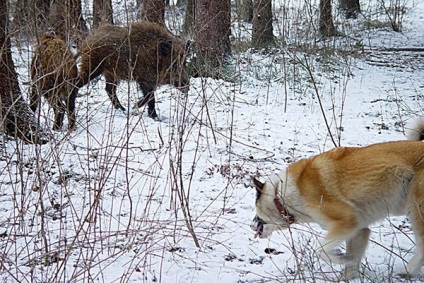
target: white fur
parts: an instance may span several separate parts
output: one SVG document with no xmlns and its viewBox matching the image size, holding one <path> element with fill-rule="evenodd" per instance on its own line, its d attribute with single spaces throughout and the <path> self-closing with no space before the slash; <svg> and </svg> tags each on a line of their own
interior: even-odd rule
<svg viewBox="0 0 424 283">
<path fill-rule="evenodd" d="M 396 190 L 397 194 L 381 197 L 381 201 L 377 205 L 369 206 L 361 206 L 361 212 L 357 214 L 357 229 L 353 230 L 351 235 L 347 235 L 341 239 L 334 239 L 329 235 L 321 241 L 321 248 L 318 252 L 319 256 L 324 260 L 330 263 L 345 264 L 346 268 L 344 274 L 345 278 L 352 278 L 358 275 L 358 271 L 361 258 L 365 251 L 370 234 L 370 230 L 367 228 L 370 224 L 383 218 L 387 215 L 400 215 L 405 214 L 406 209 L 405 207 L 408 189 L 413 174 L 405 169 L 398 174 L 400 188 Z M 261 238 L 267 238 L 275 231 L 286 228 L 290 225 L 285 218 L 281 216 L 274 202 L 276 187 L 279 200 L 285 208 L 290 214 L 294 215 L 296 223 L 304 222 L 308 223 L 312 222 L 320 224 L 326 230 L 327 224 L 321 213 L 315 213 L 307 207 L 293 178 L 285 170 L 277 174 L 275 174 L 269 177 L 269 181 L 265 183 L 261 197 L 261 205 L 257 207 L 257 215 L 268 224 L 263 225 L 263 232 L 258 236 Z M 418 252 L 409 263 L 406 269 L 409 276 L 417 276 L 424 261 L 424 255 Z M 337 248 L 346 240 L 349 251 L 345 254 L 341 254 Z M 251 226 L 253 230 L 257 229 L 257 223 L 253 222 Z M 346 201 L 354 208 L 357 204 Z"/>
</svg>

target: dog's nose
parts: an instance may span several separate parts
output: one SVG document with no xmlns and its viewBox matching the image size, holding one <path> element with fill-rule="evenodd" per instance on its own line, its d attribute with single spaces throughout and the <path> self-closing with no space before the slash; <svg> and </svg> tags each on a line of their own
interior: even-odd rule
<svg viewBox="0 0 424 283">
<path fill-rule="evenodd" d="M 258 230 L 257 229 L 258 221 L 258 217 L 256 214 L 255 216 L 252 220 L 251 225 L 250 223 L 250 228 L 254 231 Z"/>
<path fill-rule="evenodd" d="M 258 230 L 257 229 L 257 222 L 253 222 L 250 224 L 250 228 L 254 231 Z"/>
</svg>

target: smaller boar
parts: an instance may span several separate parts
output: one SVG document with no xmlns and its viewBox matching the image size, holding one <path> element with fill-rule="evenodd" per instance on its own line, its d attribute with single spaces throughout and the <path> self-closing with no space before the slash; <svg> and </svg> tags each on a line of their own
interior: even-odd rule
<svg viewBox="0 0 424 283">
<path fill-rule="evenodd" d="M 137 82 L 143 93 L 144 97 L 137 102 L 135 107 L 139 108 L 148 103 L 148 117 L 157 118 L 154 93 L 157 86 L 164 84 L 172 84 L 187 94 L 189 86 L 189 77 L 185 66 L 186 54 L 186 43 L 172 34 L 164 28 L 156 24 L 148 22 L 136 22 L 127 27 L 120 27 L 108 25 L 102 26 L 89 38 L 83 44 L 79 52 L 81 63 L 78 87 L 82 87 L 91 80 L 103 74 L 106 82 L 106 90 L 113 105 L 117 109 L 125 110 L 116 95 L 116 88 L 120 80 L 132 80 Z"/>
<path fill-rule="evenodd" d="M 75 101 L 78 91 L 76 86 L 78 79 L 78 71 L 74 55 L 69 49 L 66 43 L 57 36 L 50 34 L 46 34 L 40 37 L 38 46 L 36 48 L 34 56 L 31 63 L 31 76 L 32 84 L 30 98 L 30 107 L 35 113 L 42 95 L 46 98 L 49 104 L 54 110 L 54 123 L 53 130 L 59 131 L 62 128 L 64 116 L 64 112 L 67 111 L 68 119 L 68 126 L 70 130 L 75 129 Z"/>
</svg>

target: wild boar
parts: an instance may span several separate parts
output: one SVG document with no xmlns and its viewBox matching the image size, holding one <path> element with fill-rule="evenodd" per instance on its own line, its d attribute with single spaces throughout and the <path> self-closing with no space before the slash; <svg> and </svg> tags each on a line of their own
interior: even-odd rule
<svg viewBox="0 0 424 283">
<path fill-rule="evenodd" d="M 186 42 L 173 35 L 163 27 L 149 22 L 136 22 L 127 27 L 120 27 L 109 25 L 102 26 L 89 38 L 83 44 L 79 52 L 81 59 L 78 87 L 82 87 L 90 81 L 103 73 L 106 83 L 106 90 L 114 107 L 125 111 L 116 94 L 116 88 L 120 80 L 136 81 L 143 93 L 143 98 L 136 103 L 135 107 L 139 108 L 148 103 L 148 117 L 157 118 L 154 93 L 157 86 L 165 84 L 172 84 L 186 94 L 189 88 L 189 76 L 185 65 L 187 52 L 186 47 Z"/>
<path fill-rule="evenodd" d="M 78 71 L 76 61 L 73 54 L 63 40 L 57 36 L 52 34 L 45 34 L 39 38 L 39 43 L 36 47 L 35 52 L 31 64 L 31 77 L 32 83 L 30 97 L 30 108 L 35 112 L 41 99 L 41 95 L 45 97 L 49 104 L 54 110 L 54 124 L 53 129 L 57 131 L 62 128 L 64 116 L 64 112 L 67 111 L 68 119 L 68 126 L 71 131 L 75 126 L 75 101 L 78 91 L 76 86 L 78 79 Z"/>
</svg>

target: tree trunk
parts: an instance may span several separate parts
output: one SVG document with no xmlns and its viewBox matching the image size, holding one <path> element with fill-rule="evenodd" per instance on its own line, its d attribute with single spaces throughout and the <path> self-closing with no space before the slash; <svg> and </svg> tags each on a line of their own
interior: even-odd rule
<svg viewBox="0 0 424 283">
<path fill-rule="evenodd" d="M 195 0 L 187 0 L 186 7 L 185 19 L 184 19 L 182 35 L 189 35 L 193 33 L 193 31 L 195 20 Z"/>
<path fill-rule="evenodd" d="M 240 21 L 251 23 L 253 19 L 253 4 L 252 0 L 237 0 L 236 3 L 237 13 Z"/>
<path fill-rule="evenodd" d="M 165 1 L 163 0 L 145 0 L 140 14 L 140 19 L 156 23 L 162 26 L 165 26 L 165 22 L 164 18 L 165 12 Z"/>
<path fill-rule="evenodd" d="M 111 0 L 93 0 L 93 28 L 97 28 L 100 24 L 105 23 L 113 24 L 113 15 L 112 4 Z"/>
<path fill-rule="evenodd" d="M 340 9 L 344 14 L 347 19 L 352 18 L 356 19 L 359 13 L 360 15 L 360 4 L 359 0 L 340 0 Z"/>
<path fill-rule="evenodd" d="M 319 31 L 321 35 L 325 37 L 338 35 L 333 22 L 332 11 L 332 5 L 331 0 L 320 0 L 320 4 L 319 6 L 320 10 L 319 27 Z"/>
<path fill-rule="evenodd" d="M 275 44 L 273 32 L 272 19 L 272 3 L 271 5 L 272 0 L 253 0 L 253 22 L 252 41 L 252 45 L 256 48 L 262 48 L 270 46 Z"/>
<path fill-rule="evenodd" d="M 17 31 L 21 34 L 31 36 L 37 36 L 44 31 L 47 27 L 48 22 L 47 15 L 49 14 L 50 4 L 50 0 L 17 0 L 13 14 L 12 29 Z"/>
<path fill-rule="evenodd" d="M 231 52 L 229 36 L 230 36 L 230 0 L 197 0 L 195 3 L 195 45 L 197 57 L 196 66 L 201 76 L 217 76 L 227 57 Z"/>
<path fill-rule="evenodd" d="M 64 40 L 68 42 L 71 37 L 78 43 L 79 43 L 87 36 L 88 32 L 88 28 L 84 19 L 82 16 L 81 0 L 52 0 L 49 17 L 50 27 L 54 32 Z"/>
<path fill-rule="evenodd" d="M 33 114 L 24 100 L 20 91 L 17 74 L 15 70 L 11 52 L 11 45 L 8 33 L 8 12 L 7 1 L 0 1 L 0 111 L 0 119 L 2 126 L 4 132 L 14 137 L 18 137 L 27 142 L 43 144 L 47 142 L 46 134 L 40 130 Z"/>
</svg>

